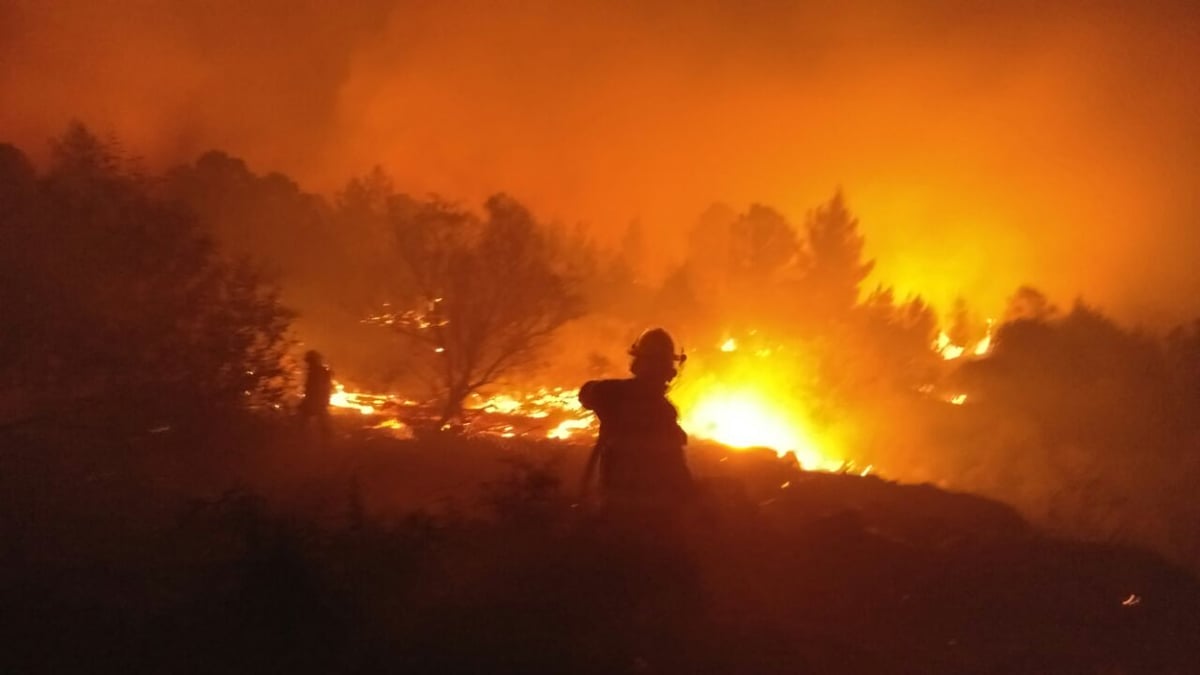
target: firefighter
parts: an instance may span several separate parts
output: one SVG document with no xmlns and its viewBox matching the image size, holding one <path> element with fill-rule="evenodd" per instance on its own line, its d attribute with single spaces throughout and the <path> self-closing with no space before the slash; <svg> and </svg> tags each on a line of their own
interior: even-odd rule
<svg viewBox="0 0 1200 675">
<path fill-rule="evenodd" d="M 320 354 L 314 350 L 309 350 L 304 356 L 307 369 L 303 398 L 300 403 L 299 412 L 303 427 L 308 428 L 315 426 L 323 443 L 327 442 L 331 434 L 330 413 L 329 409 L 333 388 L 331 371 L 324 363 Z"/>
<path fill-rule="evenodd" d="M 669 385 L 677 374 L 677 368 L 687 357 L 676 353 L 674 341 L 664 329 L 655 328 L 643 332 L 629 349 L 631 378 L 589 381 L 580 388 L 579 398 L 581 405 L 595 413 L 600 423 L 598 439 L 586 466 L 583 478 L 583 493 L 588 493 L 598 466 L 601 493 L 606 506 L 654 507 L 678 505 L 692 495 L 692 480 L 684 454 L 687 436 L 678 423 L 678 412 L 666 396 Z"/>
</svg>

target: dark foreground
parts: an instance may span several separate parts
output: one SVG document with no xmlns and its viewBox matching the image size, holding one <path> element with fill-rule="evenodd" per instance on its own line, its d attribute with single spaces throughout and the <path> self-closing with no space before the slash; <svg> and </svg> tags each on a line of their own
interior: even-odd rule
<svg viewBox="0 0 1200 675">
<path fill-rule="evenodd" d="M 259 429 L 228 438 L 173 440 L 168 432 L 104 441 L 67 432 L 6 431 L 0 449 L 0 673 L 156 672 L 169 673 L 1200 673 L 1200 588 L 1194 578 L 1147 553 L 1128 548 L 1073 543 L 1039 536 L 1002 505 L 925 486 L 902 486 L 873 478 L 799 473 L 765 454 L 732 454 L 714 447 L 694 449 L 693 464 L 705 477 L 706 503 L 674 528 L 628 527 L 576 503 L 559 478 L 575 475 L 580 449 L 535 443 L 452 440 L 418 442 L 346 436 L 331 450 L 310 449 L 274 429 Z"/>
</svg>

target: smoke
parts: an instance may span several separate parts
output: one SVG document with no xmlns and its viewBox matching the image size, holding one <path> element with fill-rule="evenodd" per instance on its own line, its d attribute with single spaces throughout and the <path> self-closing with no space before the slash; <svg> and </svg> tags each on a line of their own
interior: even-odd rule
<svg viewBox="0 0 1200 675">
<path fill-rule="evenodd" d="M 440 193 L 472 203 L 501 189 L 527 202 L 543 217 L 589 225 L 611 242 L 637 217 L 670 263 L 690 223 L 713 201 L 771 204 L 796 221 L 841 185 L 860 218 L 878 281 L 925 294 L 943 309 L 959 294 L 987 313 L 998 313 L 1010 290 L 1027 281 L 1064 300 L 1079 293 L 1129 319 L 1169 322 L 1200 312 L 1200 278 L 1190 257 L 1200 249 L 1197 124 L 1200 85 L 1185 64 L 1200 62 L 1200 22 L 1186 2 L 1051 8 L 1030 1 L 983 7 L 931 0 L 887 8 L 868 3 L 705 2 L 699 3 L 154 2 L 9 1 L 0 8 L 0 135 L 37 154 L 74 117 L 112 134 L 154 166 L 184 161 L 213 146 L 246 158 L 258 170 L 281 170 L 311 189 L 331 193 L 349 177 L 381 163 L 404 191 Z"/>
</svg>

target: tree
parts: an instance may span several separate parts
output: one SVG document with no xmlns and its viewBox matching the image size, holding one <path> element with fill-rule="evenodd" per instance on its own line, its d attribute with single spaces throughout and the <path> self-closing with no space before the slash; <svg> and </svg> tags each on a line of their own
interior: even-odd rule
<svg viewBox="0 0 1200 675">
<path fill-rule="evenodd" d="M 223 249 L 233 255 L 251 257 L 265 265 L 284 281 L 293 301 L 308 298 L 333 285 L 345 271 L 339 248 L 341 241 L 335 238 L 335 229 L 329 222 L 328 207 L 320 197 L 303 192 L 293 180 L 280 173 L 256 174 L 242 160 L 219 151 L 209 151 L 193 162 L 171 169 L 163 182 L 165 195 L 180 201 L 198 217 L 202 227 L 215 238 Z"/>
<path fill-rule="evenodd" d="M 935 362 L 940 358 L 929 348 L 935 337 L 937 320 L 932 308 L 919 296 L 910 297 L 902 301 L 896 301 L 893 288 L 879 286 L 859 305 L 856 312 L 860 320 L 860 333 L 872 343 L 874 348 L 892 362 L 896 371 L 909 375 L 909 385 L 921 378 L 912 378 L 913 373 L 926 377 L 931 362 Z"/>
<path fill-rule="evenodd" d="M 862 262 L 864 238 L 858 231 L 858 221 L 847 208 L 843 194 L 840 188 L 828 203 L 810 212 L 806 224 L 806 232 L 809 251 L 809 268 L 805 278 L 806 298 L 819 317 L 828 318 L 843 316 L 853 308 L 857 301 L 861 283 L 870 273 L 874 266 L 874 261 Z"/>
<path fill-rule="evenodd" d="M 227 262 L 188 209 L 155 195 L 155 181 L 140 174 L 112 143 L 100 140 L 79 123 L 54 142 L 51 165 L 45 174 L 24 182 L 23 209 L 0 213 L 0 229 L 7 244 L 5 257 L 19 258 L 18 273 L 5 280 L 13 297 L 23 298 L 20 305 L 5 308 L 21 327 L 0 355 L 0 375 L 30 397 L 83 400 L 120 417 L 179 416 L 186 410 L 242 407 L 248 403 L 267 404 L 278 400 L 290 314 L 249 264 Z"/>
<path fill-rule="evenodd" d="M 706 209 L 688 231 L 686 242 L 685 270 L 689 277 L 688 282 L 698 296 L 711 300 L 722 297 L 725 292 L 730 272 L 731 227 L 737 216 L 733 209 L 722 203 L 714 203 Z"/>
<path fill-rule="evenodd" d="M 975 329 L 976 323 L 964 298 L 960 296 L 955 298 L 946 321 L 945 333 L 952 344 L 963 346 L 967 345 L 975 339 L 977 333 Z"/>
<path fill-rule="evenodd" d="M 385 323 L 419 346 L 417 365 L 433 385 L 442 404 L 441 425 L 460 418 L 468 395 L 523 366 L 530 364 L 556 330 L 567 321 L 581 314 L 582 304 L 577 292 L 578 280 L 561 257 L 563 238 L 552 236 L 520 203 L 502 193 L 487 200 L 482 218 L 454 204 L 434 198 L 421 202 L 402 195 L 389 199 L 388 216 L 395 233 L 396 277 L 396 301 L 374 321 Z"/>
<path fill-rule="evenodd" d="M 1168 333 L 1165 342 L 1165 351 L 1176 379 L 1178 389 L 1181 393 L 1180 398 L 1184 398 L 1191 407 L 1200 401 L 1200 319 L 1196 319 L 1188 324 L 1177 326 Z"/>
<path fill-rule="evenodd" d="M 1028 285 L 1023 285 L 1018 288 L 1012 297 L 1008 301 L 1003 320 L 1007 323 L 1023 320 L 1038 321 L 1046 321 L 1058 317 L 1058 309 L 1040 290 Z"/>
<path fill-rule="evenodd" d="M 774 273 L 793 260 L 798 251 L 795 231 L 784 216 L 771 207 L 760 204 L 752 204 L 746 213 L 741 214 L 730 226 L 729 253 L 731 257 L 731 271 L 737 279 L 743 279 L 754 285 L 759 285 L 771 279 Z"/>
</svg>

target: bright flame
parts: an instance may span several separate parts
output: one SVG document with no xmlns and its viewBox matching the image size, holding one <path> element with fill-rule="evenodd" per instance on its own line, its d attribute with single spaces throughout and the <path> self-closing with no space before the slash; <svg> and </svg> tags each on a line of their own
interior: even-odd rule
<svg viewBox="0 0 1200 675">
<path fill-rule="evenodd" d="M 950 337 L 942 330 L 938 336 L 934 344 L 934 348 L 945 360 L 951 360 L 959 358 L 964 353 L 965 349 L 962 345 L 953 344 Z"/>
<path fill-rule="evenodd" d="M 841 460 L 828 459 L 794 410 L 789 410 L 765 394 L 752 383 L 739 385 L 707 387 L 685 410 L 682 426 L 691 434 L 737 448 L 768 447 L 781 454 L 793 452 L 804 469 L 836 471 L 842 464 Z"/>
<path fill-rule="evenodd" d="M 993 326 L 993 319 L 987 319 L 987 330 L 985 336 L 976 346 L 973 353 L 977 356 L 984 356 L 990 351 L 991 345 Z"/>
<path fill-rule="evenodd" d="M 335 390 L 330 398 L 330 405 L 334 407 L 357 410 L 364 415 L 370 415 L 376 413 L 377 411 L 374 405 L 361 402 L 362 397 L 377 399 L 380 397 L 374 395 L 364 394 L 357 392 L 347 392 L 343 384 L 339 383 L 335 383 Z"/>
<path fill-rule="evenodd" d="M 514 414 L 518 412 L 522 406 L 522 402 L 513 396 L 506 394 L 497 394 L 486 399 L 480 409 L 489 412 L 504 414 Z"/>
<path fill-rule="evenodd" d="M 704 352 L 696 353 L 694 369 L 681 379 L 671 396 L 681 412 L 681 425 L 689 434 L 737 448 L 766 447 L 782 455 L 792 452 L 805 470 L 840 470 L 846 463 L 831 454 L 825 438 L 817 438 L 807 419 L 808 401 L 796 384 L 810 379 L 804 372 L 809 366 L 797 352 L 779 349 L 777 345 L 766 343 L 751 330 L 752 344 L 749 349 L 739 349 L 727 358 L 706 361 Z M 717 347 L 721 352 L 730 353 L 739 347 L 734 338 L 729 338 Z"/>
<path fill-rule="evenodd" d="M 547 433 L 547 437 L 552 439 L 565 440 L 571 437 L 574 432 L 589 429 L 593 427 L 594 423 L 594 419 L 565 419 Z"/>
<path fill-rule="evenodd" d="M 821 397 L 821 391 L 808 391 L 802 383 L 813 381 L 801 353 L 767 341 L 755 331 L 748 331 L 745 345 L 733 337 L 727 337 L 714 349 L 696 352 L 686 375 L 670 395 L 682 414 L 680 424 L 689 434 L 737 448 L 767 447 L 782 456 L 792 452 L 804 470 L 850 471 L 866 477 L 876 470 L 873 466 L 857 467 L 838 452 L 828 432 L 817 433 L 807 417 L 813 397 Z M 467 407 L 479 416 L 476 431 L 508 438 L 538 436 L 558 440 L 595 437 L 598 426 L 596 418 L 580 406 L 577 389 L 544 387 L 533 390 L 499 392 L 488 396 L 472 395 Z M 348 391 L 338 382 L 330 404 L 366 415 L 380 414 L 392 405 L 418 405 L 394 396 Z M 986 336 L 969 347 L 953 343 L 947 333 L 941 331 L 931 348 L 947 361 L 967 355 L 986 356 L 992 347 L 992 323 L 989 319 Z M 372 427 L 387 429 L 411 438 L 412 430 L 398 420 L 387 419 Z M 959 392 L 941 400 L 963 406 L 968 395 Z M 934 385 L 925 385 L 919 391 L 932 395 Z M 705 359 L 720 352 L 728 356 Z"/>
<path fill-rule="evenodd" d="M 987 331 L 984 337 L 968 350 L 967 346 L 955 344 L 945 331 L 940 331 L 932 346 L 933 350 L 942 356 L 946 360 L 954 360 L 968 353 L 980 357 L 985 356 L 990 352 L 991 346 L 993 321 L 989 319 L 987 323 Z"/>
<path fill-rule="evenodd" d="M 373 426 L 373 429 L 389 431 L 394 438 L 403 439 L 412 439 L 414 436 L 412 429 L 397 419 L 391 418 L 383 421 Z"/>
<path fill-rule="evenodd" d="M 477 396 L 473 398 L 473 408 L 485 413 L 521 417 L 534 420 L 553 418 L 559 420 L 544 434 L 548 438 L 562 440 L 572 438 L 577 432 L 596 433 L 596 419 L 578 403 L 578 389 L 553 388 L 543 387 L 528 393 L 498 393 L 487 397 Z M 543 426 L 519 432 L 511 425 L 507 425 L 500 435 L 510 437 L 534 432 L 541 433 Z"/>
</svg>

